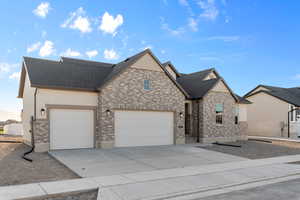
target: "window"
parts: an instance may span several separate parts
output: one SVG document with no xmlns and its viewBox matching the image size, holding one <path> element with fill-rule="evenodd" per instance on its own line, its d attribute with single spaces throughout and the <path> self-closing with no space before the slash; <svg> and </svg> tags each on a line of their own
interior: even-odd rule
<svg viewBox="0 0 300 200">
<path fill-rule="evenodd" d="M 150 90 L 150 80 L 144 80 L 144 89 L 146 90 Z"/>
<path fill-rule="evenodd" d="M 223 104 L 217 104 L 215 105 L 216 119 L 216 124 L 223 124 Z"/>
<path fill-rule="evenodd" d="M 235 124 L 238 124 L 239 120 L 239 108 L 237 105 L 235 108 Z"/>
</svg>

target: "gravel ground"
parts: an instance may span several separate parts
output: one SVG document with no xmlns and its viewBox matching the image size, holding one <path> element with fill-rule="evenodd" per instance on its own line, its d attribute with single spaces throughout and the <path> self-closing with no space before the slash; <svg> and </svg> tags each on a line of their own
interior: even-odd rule
<svg viewBox="0 0 300 200">
<path fill-rule="evenodd" d="M 202 148 L 215 151 L 229 154 L 233 155 L 247 158 L 252 159 L 259 159 L 273 157 L 281 156 L 290 155 L 300 154 L 300 148 L 294 148 L 278 145 L 277 145 L 270 143 L 251 141 L 239 141 L 235 142 L 230 142 L 225 144 L 241 145 L 242 147 L 241 148 L 237 147 L 224 146 L 218 145 L 213 145 L 209 146 L 201 147 Z"/>
<path fill-rule="evenodd" d="M 51 157 L 46 153 L 33 153 L 28 155 L 29 158 L 33 159 L 32 163 L 25 160 L 20 157 L 27 151 L 31 148 L 21 143 L 0 143 L 0 186 L 9 185 L 30 183 L 47 181 L 51 181 L 68 179 L 79 178 L 78 176 L 57 161 Z"/>
</svg>

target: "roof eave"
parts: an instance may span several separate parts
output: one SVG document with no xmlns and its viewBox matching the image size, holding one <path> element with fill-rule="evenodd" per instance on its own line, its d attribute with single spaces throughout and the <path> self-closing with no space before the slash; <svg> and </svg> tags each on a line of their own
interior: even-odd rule
<svg viewBox="0 0 300 200">
<path fill-rule="evenodd" d="M 293 105 L 297 107 L 300 107 L 300 104 L 296 104 L 285 99 L 272 94 L 273 93 L 271 93 L 267 91 L 261 90 L 256 92 L 252 94 L 251 93 L 248 97 L 247 95 L 247 98 L 255 95 L 260 93 L 264 93 L 274 97 L 275 98 L 279 99 L 280 100 Z"/>
</svg>

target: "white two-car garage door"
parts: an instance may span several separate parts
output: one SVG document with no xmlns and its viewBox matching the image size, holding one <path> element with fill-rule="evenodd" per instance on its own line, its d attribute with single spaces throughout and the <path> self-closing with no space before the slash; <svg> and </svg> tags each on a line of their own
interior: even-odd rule
<svg viewBox="0 0 300 200">
<path fill-rule="evenodd" d="M 173 138 L 174 132 L 173 126 L 174 122 L 173 116 L 173 112 L 165 112 L 131 111 L 115 111 L 115 147 L 136 146 L 164 145 L 174 144 Z"/>
<path fill-rule="evenodd" d="M 86 148 L 94 148 L 94 111 L 92 110 L 55 109 L 50 109 L 50 150 L 61 149 L 65 149 Z"/>
</svg>

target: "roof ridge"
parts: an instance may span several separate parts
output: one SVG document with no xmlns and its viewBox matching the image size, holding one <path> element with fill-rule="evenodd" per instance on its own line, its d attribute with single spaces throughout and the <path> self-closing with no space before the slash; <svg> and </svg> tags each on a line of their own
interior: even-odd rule
<svg viewBox="0 0 300 200">
<path fill-rule="evenodd" d="M 186 74 L 182 75 L 184 76 L 187 75 L 191 75 L 199 73 L 203 73 L 203 72 L 215 70 L 214 68 L 209 68 L 207 69 L 206 69 L 199 71 Z"/>
<path fill-rule="evenodd" d="M 59 63 L 60 61 L 49 59 L 40 58 L 25 56 L 23 56 L 24 61 L 26 59 L 32 59 L 36 60 L 47 61 L 52 62 Z"/>
<path fill-rule="evenodd" d="M 110 63 L 97 61 L 82 59 L 67 57 L 61 56 L 61 60 L 60 58 L 61 61 L 67 63 L 65 62 L 69 62 L 68 61 L 76 64 L 76 62 L 90 64 L 95 64 L 102 65 L 100 64 L 104 65 L 102 64 L 107 65 L 112 65 L 110 66 L 114 65 L 114 63 Z"/>
</svg>

